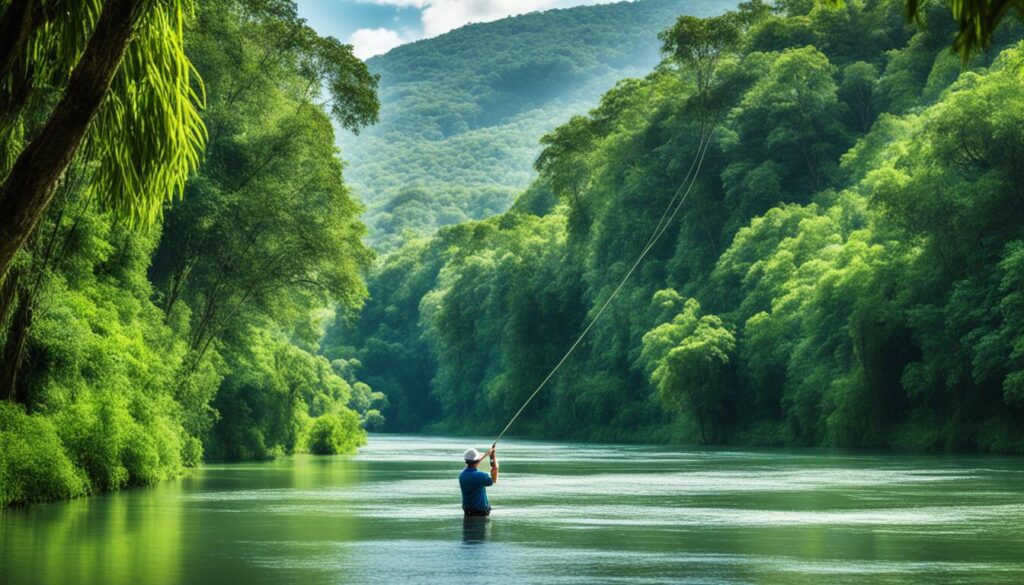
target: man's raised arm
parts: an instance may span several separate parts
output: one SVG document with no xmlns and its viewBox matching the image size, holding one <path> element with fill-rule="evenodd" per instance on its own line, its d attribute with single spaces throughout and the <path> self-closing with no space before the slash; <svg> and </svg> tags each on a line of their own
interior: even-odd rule
<svg viewBox="0 0 1024 585">
<path fill-rule="evenodd" d="M 490 451 L 490 472 L 491 478 L 493 483 L 497 483 L 498 479 L 499 471 L 498 464 L 496 456 L 496 445 L 492 445 L 492 449 Z"/>
</svg>

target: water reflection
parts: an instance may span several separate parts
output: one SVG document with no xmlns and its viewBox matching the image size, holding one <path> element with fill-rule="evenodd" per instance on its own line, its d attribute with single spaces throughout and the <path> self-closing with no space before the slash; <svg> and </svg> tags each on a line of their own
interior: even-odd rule
<svg viewBox="0 0 1024 585">
<path fill-rule="evenodd" d="M 463 543 L 473 545 L 485 543 L 489 538 L 491 518 L 486 516 L 464 516 L 463 525 Z"/>
</svg>

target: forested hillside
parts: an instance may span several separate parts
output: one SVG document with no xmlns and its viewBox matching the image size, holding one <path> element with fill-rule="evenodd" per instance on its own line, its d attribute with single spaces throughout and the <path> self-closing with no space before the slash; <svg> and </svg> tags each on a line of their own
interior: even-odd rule
<svg viewBox="0 0 1024 585">
<path fill-rule="evenodd" d="M 361 242 L 366 230 L 358 218 L 361 207 L 344 185 L 329 114 L 343 127 L 358 128 L 376 119 L 374 79 L 346 46 L 317 36 L 296 15 L 291 1 L 204 0 L 192 16 L 190 3 L 153 3 L 128 51 L 130 64 L 121 69 L 97 118 L 54 193 L 53 200 L 0 283 L 0 506 L 86 494 L 167 479 L 206 459 L 250 459 L 303 450 L 324 452 L 351 451 L 366 438 L 361 423 L 378 419 L 369 388 L 316 354 L 323 323 L 332 306 L 342 312 L 358 310 L 367 292 L 361 275 L 373 257 Z M 3 78 L 5 91 L 16 82 L 31 83 L 19 112 L 5 93 L 2 145 L 0 176 L 13 176 L 12 165 L 32 151 L 60 91 L 75 91 L 60 82 L 60 73 L 27 69 L 36 79 Z M 94 4 L 73 2 L 65 7 L 86 12 L 70 19 L 56 9 L 48 23 L 30 33 L 28 51 L 62 51 L 78 58 L 69 40 L 90 38 L 97 12 Z M 167 63 L 176 58 L 187 73 L 185 99 L 166 120 L 158 109 L 168 88 L 161 84 Z M 175 173 L 147 160 L 177 148 L 195 157 L 179 180 L 191 174 L 182 192 L 162 191 L 159 180 Z M 173 117 L 183 111 L 201 114 L 201 124 L 192 126 L 199 143 L 183 146 Z M 156 41 L 183 52 L 169 56 L 148 44 Z M 139 192 L 121 184 L 142 180 Z M 117 171 L 113 181 L 104 179 L 110 167 Z"/>
<path fill-rule="evenodd" d="M 489 23 L 469 25 L 436 38 L 405 45 L 367 61 L 371 71 L 380 75 L 381 122 L 358 135 L 342 134 L 339 141 L 348 164 L 347 177 L 357 195 L 369 205 L 370 242 L 387 251 L 402 241 L 404 232 L 427 236 L 440 226 L 491 216 L 506 211 L 516 196 L 535 176 L 530 166 L 540 149 L 536 139 L 575 113 L 588 110 L 620 78 L 646 74 L 658 60 L 657 32 L 671 24 L 679 14 L 709 15 L 721 13 L 736 4 L 731 0 L 641 0 L 608 5 L 586 6 L 528 14 Z"/>
<path fill-rule="evenodd" d="M 925 4 L 918 24 L 907 22 L 902 1 L 874 0 L 836 4 L 784 1 L 774 10 L 758 1 L 742 4 L 738 13 L 710 21 L 682 18 L 660 37 L 664 58 L 653 74 L 619 82 L 588 115 L 573 118 L 543 138 L 537 179 L 506 214 L 442 229 L 436 236 L 408 242 L 372 273 L 369 301 L 357 321 L 337 320 L 324 343 L 327 356 L 343 360 L 389 399 L 389 428 L 496 433 L 552 367 L 637 257 L 692 166 L 699 162 L 696 181 L 677 216 L 581 348 L 523 414 L 513 434 L 610 440 L 907 448 L 1024 452 L 1024 91 L 1024 48 L 1019 20 L 1003 22 L 992 46 L 964 63 L 950 48 L 957 30 L 945 4 Z"/>
</svg>

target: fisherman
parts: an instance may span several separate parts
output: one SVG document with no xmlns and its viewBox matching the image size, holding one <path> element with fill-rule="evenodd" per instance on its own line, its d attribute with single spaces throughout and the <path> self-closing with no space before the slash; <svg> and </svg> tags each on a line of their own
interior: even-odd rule
<svg viewBox="0 0 1024 585">
<path fill-rule="evenodd" d="M 465 452 L 464 457 L 466 467 L 460 474 L 459 481 L 462 494 L 462 506 L 466 516 L 489 516 L 491 510 L 485 488 L 497 482 L 498 478 L 498 465 L 496 457 L 496 445 L 492 445 L 491 449 L 482 455 L 475 449 L 471 448 Z M 477 469 L 479 463 L 488 455 L 490 459 L 490 475 Z"/>
</svg>

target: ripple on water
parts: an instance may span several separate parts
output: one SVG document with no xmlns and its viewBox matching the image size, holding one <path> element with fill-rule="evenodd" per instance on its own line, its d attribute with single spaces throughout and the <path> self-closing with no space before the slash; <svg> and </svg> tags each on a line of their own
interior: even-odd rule
<svg viewBox="0 0 1024 585">
<path fill-rule="evenodd" d="M 0 563 L 7 583 L 87 583 L 176 582 L 317 583 L 442 583 L 481 579 L 505 583 L 781 583 L 798 585 L 828 583 L 1024 583 L 1024 467 L 1021 460 L 989 457 L 937 458 L 768 450 L 751 452 L 606 445 L 566 445 L 512 440 L 502 445 L 503 479 L 490 493 L 497 510 L 480 535 L 462 522 L 456 481 L 461 453 L 468 445 L 483 447 L 489 440 L 374 436 L 358 456 L 323 458 L 300 456 L 259 464 L 205 466 L 179 482 L 5 515 L 0 538 Z M 81 546 L 70 556 L 68 542 Z"/>
<path fill-rule="evenodd" d="M 253 543 L 253 559 L 261 566 L 276 569 L 335 572 L 354 582 L 440 583 L 452 581 L 453 576 L 476 577 L 496 582 L 573 584 L 578 583 L 663 583 L 666 579 L 683 583 L 733 583 L 762 582 L 766 579 L 789 583 L 819 583 L 827 574 L 829 583 L 860 582 L 864 578 L 905 577 L 942 575 L 955 582 L 974 575 L 984 574 L 1004 583 L 1022 570 L 1019 563 L 930 561 L 860 561 L 844 559 L 810 560 L 795 556 L 704 553 L 669 553 L 657 551 L 618 551 L 602 549 L 570 548 L 551 543 L 540 546 L 489 542 L 486 547 L 464 542 L 439 543 L 425 540 L 396 540 L 340 542 L 326 547 L 320 544 L 283 541 Z M 272 551 L 295 549 L 293 555 L 267 554 Z"/>
<path fill-rule="evenodd" d="M 541 474 L 505 472 L 506 480 L 500 484 L 501 493 L 508 498 L 536 496 L 541 489 L 545 497 L 581 497 L 620 496 L 624 494 L 635 497 L 729 494 L 744 492 L 785 492 L 819 490 L 840 490 L 966 480 L 974 478 L 971 474 L 964 472 L 852 469 L 833 468 L 829 469 L 752 470 L 729 472 L 710 471 L 638 473 L 603 473 L 580 475 Z M 436 479 L 408 479 L 372 481 L 336 489 L 299 490 L 289 489 L 233 490 L 187 494 L 186 499 L 205 501 L 259 499 L 272 501 L 282 499 L 343 499 L 352 501 L 367 500 L 397 500 L 406 501 L 420 497 L 433 497 L 452 492 L 458 468 L 451 471 L 438 471 Z"/>
</svg>

